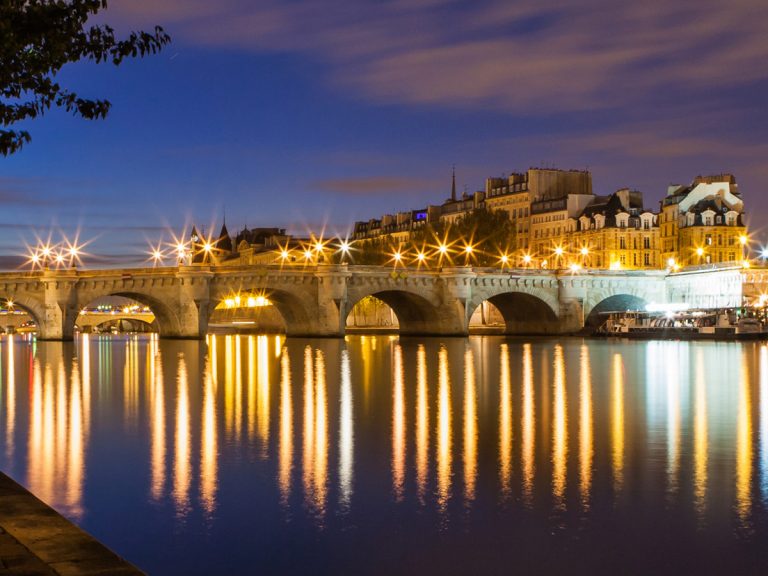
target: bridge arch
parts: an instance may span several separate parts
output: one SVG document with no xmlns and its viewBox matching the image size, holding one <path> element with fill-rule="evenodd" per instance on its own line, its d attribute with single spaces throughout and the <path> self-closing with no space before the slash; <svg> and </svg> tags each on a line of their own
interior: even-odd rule
<svg viewBox="0 0 768 576">
<path fill-rule="evenodd" d="M 504 334 L 546 334 L 559 332 L 559 318 L 551 303 L 540 297 L 523 291 L 503 291 L 486 297 L 480 296 L 470 301 L 467 307 L 467 321 L 484 301 L 490 302 L 500 313 L 504 321 Z"/>
<path fill-rule="evenodd" d="M 27 314 L 37 327 L 38 333 L 42 333 L 46 332 L 45 319 L 46 318 L 44 304 L 31 296 L 26 296 L 0 295 L 0 301 L 6 307 L 8 302 L 12 302 L 12 308 L 21 310 Z M 6 326 L 0 326 L 0 331 L 4 331 L 10 324 Z"/>
<path fill-rule="evenodd" d="M 297 336 L 313 334 L 316 320 L 308 304 L 312 299 L 307 297 L 303 294 L 281 289 L 250 289 L 244 288 L 237 290 L 229 290 L 225 289 L 219 290 L 211 295 L 211 303 L 208 316 L 209 321 L 215 312 L 218 305 L 234 295 L 242 294 L 241 298 L 246 298 L 250 295 L 256 295 L 263 296 L 268 302 L 271 308 L 276 310 L 282 321 L 285 333 L 290 336 Z M 274 329 L 274 322 L 270 328 Z"/>
<path fill-rule="evenodd" d="M 133 318 L 118 317 L 111 319 L 106 319 L 103 321 L 93 325 L 92 328 L 101 330 L 115 326 L 119 329 L 129 328 L 131 332 L 151 332 L 156 331 L 156 322 L 151 323 L 141 319 Z"/>
<path fill-rule="evenodd" d="M 622 312 L 629 311 L 644 310 L 648 303 L 646 299 L 635 294 L 623 293 L 606 296 L 594 305 L 591 308 L 585 316 L 584 323 L 586 328 L 597 328 L 604 320 L 603 315 L 610 312 Z"/>
<path fill-rule="evenodd" d="M 77 313 L 71 315 L 64 320 L 64 336 L 71 336 L 74 332 L 74 327 L 78 320 L 79 311 L 95 301 L 108 297 L 116 296 L 130 299 L 150 308 L 155 317 L 154 324 L 160 336 L 169 337 L 176 337 L 183 333 L 182 326 L 179 316 L 173 308 L 171 304 L 160 299 L 138 291 L 128 291 L 117 290 L 98 293 L 88 293 L 82 296 L 77 308 Z"/>
<path fill-rule="evenodd" d="M 462 333 L 462 329 L 457 320 L 460 310 L 455 310 L 450 306 L 436 306 L 426 297 L 411 291 L 399 289 L 384 289 L 360 294 L 348 301 L 342 322 L 346 324 L 349 315 L 357 304 L 366 297 L 371 296 L 383 302 L 392 309 L 399 325 L 399 333 L 403 335 L 416 334 L 422 335 L 429 334 L 441 334 Z"/>
</svg>

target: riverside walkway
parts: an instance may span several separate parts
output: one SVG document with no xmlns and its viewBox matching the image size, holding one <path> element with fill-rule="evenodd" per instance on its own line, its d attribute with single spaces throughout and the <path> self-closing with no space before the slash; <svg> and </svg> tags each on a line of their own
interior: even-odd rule
<svg viewBox="0 0 768 576">
<path fill-rule="evenodd" d="M 4 474 L 0 473 L 0 576 L 12 575 L 37 576 L 139 576 L 143 573 L 45 504 L 20 485 Z"/>
</svg>

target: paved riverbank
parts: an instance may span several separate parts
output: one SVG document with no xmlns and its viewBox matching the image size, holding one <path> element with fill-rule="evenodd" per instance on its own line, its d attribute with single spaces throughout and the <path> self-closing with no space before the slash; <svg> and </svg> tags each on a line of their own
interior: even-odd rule
<svg viewBox="0 0 768 576">
<path fill-rule="evenodd" d="M 24 488 L 0 472 L 0 575 L 49 576 L 53 575 L 70 576 L 140 576 L 142 572 L 124 560 L 38 499 Z"/>
</svg>

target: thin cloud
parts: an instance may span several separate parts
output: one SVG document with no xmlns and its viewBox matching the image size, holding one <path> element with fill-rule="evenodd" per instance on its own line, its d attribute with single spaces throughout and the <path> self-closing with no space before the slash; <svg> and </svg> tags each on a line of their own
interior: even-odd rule
<svg viewBox="0 0 768 576">
<path fill-rule="evenodd" d="M 320 191 L 343 195 L 360 196 L 387 194 L 402 194 L 418 192 L 435 184 L 428 180 L 416 178 L 377 176 L 379 177 L 354 177 L 322 180 L 315 182 L 312 186 Z"/>
</svg>

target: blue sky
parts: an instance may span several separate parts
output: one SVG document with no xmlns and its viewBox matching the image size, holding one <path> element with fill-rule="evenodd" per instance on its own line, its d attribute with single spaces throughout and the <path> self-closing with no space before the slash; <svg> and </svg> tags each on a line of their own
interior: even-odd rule
<svg viewBox="0 0 768 576">
<path fill-rule="evenodd" d="M 481 190 L 485 178 L 538 166 L 591 169 L 596 193 L 608 193 L 624 185 L 643 191 L 646 205 L 655 208 L 669 183 L 687 183 L 698 174 L 733 172 L 739 182 L 753 231 L 768 238 L 768 199 L 762 188 L 768 177 L 768 39 L 768 4 L 757 0 L 652 2 L 593 0 L 542 2 L 411 0 L 342 2 L 330 0 L 253 1 L 239 0 L 112 0 L 102 19 L 122 31 L 162 24 L 174 40 L 161 54 L 119 66 L 79 64 L 65 68 L 59 81 L 84 96 L 108 98 L 114 104 L 107 121 L 88 122 L 54 111 L 26 125 L 34 139 L 19 154 L 0 160 L 0 266 L 10 266 L 25 244 L 54 230 L 92 241 L 87 248 L 111 265 L 141 263 L 149 244 L 192 223 L 219 228 L 225 210 L 230 231 L 247 226 L 281 226 L 300 234 L 326 226 L 327 233 L 344 233 L 355 220 L 439 202 L 449 193 L 451 166 L 456 165 L 458 189 Z"/>
</svg>

